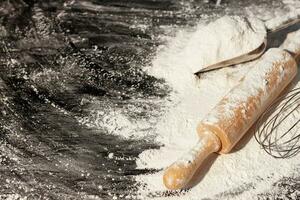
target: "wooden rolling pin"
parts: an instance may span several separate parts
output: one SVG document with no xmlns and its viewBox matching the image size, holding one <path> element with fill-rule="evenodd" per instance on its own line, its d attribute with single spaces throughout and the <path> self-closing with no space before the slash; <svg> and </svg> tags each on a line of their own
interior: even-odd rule
<svg viewBox="0 0 300 200">
<path fill-rule="evenodd" d="M 166 170 L 163 177 L 163 182 L 168 189 L 180 189 L 185 188 L 188 183 L 205 158 L 210 154 L 214 152 L 222 153 L 228 153 L 247 131 L 254 123 L 262 113 L 293 79 L 297 73 L 297 64 L 295 60 L 300 54 L 300 44 L 296 48 L 288 49 L 288 51 L 277 48 L 270 49 L 262 56 L 258 62 L 232 90 L 219 102 L 199 124 L 197 128 L 198 135 L 200 139 L 198 143 L 191 150 L 170 166 Z M 300 38 L 293 35 L 295 37 L 294 41 Z"/>
</svg>

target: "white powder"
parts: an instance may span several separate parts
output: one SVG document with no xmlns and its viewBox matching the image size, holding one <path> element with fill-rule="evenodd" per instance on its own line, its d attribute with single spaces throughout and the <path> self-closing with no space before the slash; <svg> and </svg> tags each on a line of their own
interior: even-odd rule
<svg viewBox="0 0 300 200">
<path fill-rule="evenodd" d="M 294 20 L 296 20 L 300 18 L 300 8 L 297 9 L 294 7 L 293 11 L 290 12 L 281 16 L 278 16 L 274 18 L 269 20 L 265 23 L 266 27 L 270 30 L 275 30 L 281 27 L 283 23 L 284 24 L 285 24 Z"/>
<path fill-rule="evenodd" d="M 137 163 L 138 168 L 144 168 L 163 169 L 171 164 L 179 158 L 193 146 L 197 143 L 198 139 L 196 132 L 196 126 L 201 120 L 219 101 L 228 90 L 238 83 L 240 79 L 257 61 L 251 63 L 240 65 L 234 68 L 228 68 L 209 73 L 196 80 L 190 67 L 193 62 L 197 67 L 206 62 L 207 55 L 199 53 L 196 49 L 203 26 L 199 26 L 195 32 L 179 32 L 175 38 L 169 42 L 169 45 L 159 51 L 156 58 L 153 62 L 153 66 L 149 69 L 149 73 L 158 77 L 163 78 L 174 88 L 174 92 L 171 97 L 173 104 L 169 105 L 170 109 L 162 118 L 156 127 L 157 136 L 156 141 L 164 146 L 157 150 L 147 150 L 140 154 Z M 162 193 L 166 190 L 162 181 L 163 170 L 157 173 L 137 176 L 136 179 L 142 187 L 139 190 L 139 198 L 144 199 L 178 199 L 182 200 L 186 199 L 193 200 L 206 198 L 219 199 L 253 199 L 255 195 L 265 191 L 271 187 L 274 182 L 285 176 L 289 176 L 300 165 L 299 156 L 288 159 L 275 159 L 265 153 L 252 137 L 241 150 L 238 144 L 232 153 L 220 156 L 214 161 L 209 170 L 198 184 L 189 191 L 180 193 L 178 195 L 162 197 Z M 226 195 L 226 193 L 234 192 L 242 190 L 240 194 L 235 197 Z M 215 40 L 220 43 L 223 38 L 215 36 Z M 231 18 L 226 17 L 222 19 L 224 23 Z M 208 46 L 206 51 L 211 50 Z M 253 40 L 254 43 L 259 40 Z M 232 46 L 229 48 L 237 48 Z M 211 51 L 215 51 L 214 47 Z M 185 53 L 181 53 L 183 49 Z"/>
<path fill-rule="evenodd" d="M 287 36 L 286 40 L 284 42 L 281 46 L 282 49 L 286 49 L 292 52 L 296 52 L 300 51 L 300 40 L 295 40 L 292 38 L 300 38 L 300 31 L 296 31 L 296 32 L 289 33 Z"/>
<path fill-rule="evenodd" d="M 263 22 L 255 18 L 248 18 L 236 16 L 225 16 L 221 18 L 204 26 L 198 28 L 196 32 L 192 35 L 187 45 L 188 48 L 184 49 L 183 52 L 186 56 L 192 55 L 189 60 L 186 60 L 185 67 L 189 67 L 194 73 L 207 66 L 222 61 L 247 53 L 259 47 L 263 43 L 266 36 L 266 30 Z"/>
<path fill-rule="evenodd" d="M 109 153 L 108 156 L 109 159 L 112 159 L 114 157 L 114 153 Z"/>
<path fill-rule="evenodd" d="M 141 139 L 147 136 L 149 137 L 149 131 L 156 122 L 157 119 L 154 118 L 146 119 L 143 118 L 138 120 L 134 119 L 127 114 L 122 108 L 114 107 L 109 105 L 104 109 L 102 108 L 103 106 L 98 106 L 97 101 L 93 99 L 93 107 L 89 108 L 91 110 L 88 116 L 80 117 L 76 117 L 79 123 L 91 128 L 105 129 L 107 134 L 111 134 L 119 136 L 126 139 Z M 160 104 L 161 99 L 151 99 L 143 100 L 133 99 L 134 103 L 140 105 L 147 106 L 152 104 L 156 105 Z M 142 106 L 133 106 L 126 109 L 132 112 L 133 108 L 135 112 L 142 112 Z M 102 107 L 101 111 L 97 108 Z M 99 104 L 103 104 L 100 101 Z M 151 113 L 154 115 L 157 113 Z M 140 108 L 140 110 L 137 109 Z"/>
<path fill-rule="evenodd" d="M 216 151 L 219 149 L 220 145 L 219 141 L 218 143 L 218 139 L 216 136 L 216 140 L 213 140 L 213 144 L 209 144 L 212 146 L 208 147 L 208 142 L 211 142 L 211 133 L 209 132 L 204 132 L 203 134 L 202 132 L 202 137 L 200 141 L 199 139 L 195 146 L 193 146 L 188 153 L 184 154 L 183 156 L 178 159 L 176 163 L 182 165 L 187 165 L 193 162 L 197 159 L 199 152 L 205 149 L 209 148 L 211 149 L 212 147 L 212 151 Z"/>
</svg>

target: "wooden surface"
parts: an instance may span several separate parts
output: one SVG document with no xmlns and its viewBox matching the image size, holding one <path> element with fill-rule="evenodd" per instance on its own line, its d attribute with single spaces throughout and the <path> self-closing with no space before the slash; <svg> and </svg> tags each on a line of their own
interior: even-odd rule
<svg viewBox="0 0 300 200">
<path fill-rule="evenodd" d="M 85 1 L 75 0 L 64 1 L 60 0 L 2 0 L 0 4 L 0 126 L 0 198 L 13 197 L 26 197 L 30 199 L 79 199 L 97 197 L 111 200 L 113 195 L 135 195 L 136 187 L 133 176 L 152 171 L 135 169 L 135 158 L 145 149 L 158 148 L 151 138 L 142 138 L 138 141 L 121 139 L 108 133 L 107 129 L 96 124 L 111 110 L 120 110 L 132 119 L 146 119 L 157 116 L 161 108 L 159 103 L 154 103 L 148 99 L 164 100 L 170 90 L 163 82 L 144 73 L 141 69 L 150 62 L 158 46 L 165 43 L 162 36 L 174 34 L 177 29 L 195 25 L 203 15 L 231 13 L 242 14 L 247 6 L 258 4 L 267 9 L 279 8 L 283 5 L 274 0 L 253 1 L 247 0 L 239 1 L 229 0 L 216 9 L 214 2 L 165 0 L 89 0 Z M 299 192 L 299 176 L 287 177 L 274 184 L 267 194 L 262 194 L 257 198 L 266 199 L 277 197 L 290 197 Z M 220 195 L 220 199 L 229 198 L 251 188 L 251 185 L 241 185 Z M 96 123 L 94 129 L 78 123 L 78 119 L 90 116 L 90 120 Z M 167 194 L 156 194 L 161 197 Z"/>
</svg>

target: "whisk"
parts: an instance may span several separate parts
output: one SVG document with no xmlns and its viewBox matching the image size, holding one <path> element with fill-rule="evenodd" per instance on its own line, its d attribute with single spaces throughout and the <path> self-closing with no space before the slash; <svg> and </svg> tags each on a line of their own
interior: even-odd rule
<svg viewBox="0 0 300 200">
<path fill-rule="evenodd" d="M 286 94 L 280 97 L 271 105 L 265 111 L 258 120 L 255 135 L 255 139 L 268 154 L 276 158 L 287 158 L 292 157 L 298 154 L 300 150 L 300 142 L 299 144 L 300 136 L 300 87 L 296 87 L 290 91 Z"/>
</svg>

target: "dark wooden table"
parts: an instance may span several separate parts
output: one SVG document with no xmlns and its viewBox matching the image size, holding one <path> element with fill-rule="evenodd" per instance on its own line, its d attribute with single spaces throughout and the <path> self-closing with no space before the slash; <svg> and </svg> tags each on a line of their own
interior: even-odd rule
<svg viewBox="0 0 300 200">
<path fill-rule="evenodd" d="M 163 99 L 169 94 L 170 88 L 163 81 L 146 74 L 142 70 L 151 60 L 158 46 L 165 43 L 159 36 L 174 34 L 174 30 L 182 27 L 193 26 L 204 15 L 231 13 L 239 14 L 243 12 L 241 8 L 255 4 L 273 8 L 280 7 L 282 3 L 275 1 L 226 0 L 220 6 L 215 8 L 215 1 L 205 2 L 201 0 L 190 1 L 164 0 L 71 0 L 67 1 L 57 0 L 3 0 L 0 4 L 0 134 L 0 199 L 24 197 L 31 199 L 87 199 L 92 198 L 111 199 L 114 194 L 134 197 L 137 186 L 132 177 L 139 174 L 149 173 L 154 170 L 135 170 L 135 159 L 145 149 L 160 147 L 152 142 L 152 138 L 145 137 L 138 140 L 126 140 L 108 133 L 106 129 L 96 124 L 111 109 L 120 109 L 132 119 L 147 119 L 156 115 L 161 106 L 148 99 Z M 295 178 L 287 177 L 274 184 L 268 193 L 259 195 L 257 199 L 287 199 L 300 192 L 300 176 Z M 89 116 L 91 127 L 81 121 Z M 238 193 L 228 191 L 227 198 Z M 110 159 L 109 153 L 114 153 L 114 158 Z"/>
</svg>

